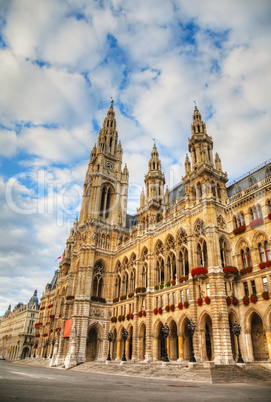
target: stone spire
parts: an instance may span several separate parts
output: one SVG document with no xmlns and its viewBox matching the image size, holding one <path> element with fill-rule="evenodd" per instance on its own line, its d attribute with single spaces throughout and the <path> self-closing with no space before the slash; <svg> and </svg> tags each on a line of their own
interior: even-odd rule
<svg viewBox="0 0 271 402">
<path fill-rule="evenodd" d="M 161 163 L 155 142 L 153 148 L 151 155 L 151 158 L 148 165 L 148 172 L 145 176 L 146 194 L 146 199 L 148 203 L 151 200 L 155 200 L 161 204 L 163 202 L 164 194 L 164 189 L 165 179 L 164 174 L 161 170 Z"/>
</svg>

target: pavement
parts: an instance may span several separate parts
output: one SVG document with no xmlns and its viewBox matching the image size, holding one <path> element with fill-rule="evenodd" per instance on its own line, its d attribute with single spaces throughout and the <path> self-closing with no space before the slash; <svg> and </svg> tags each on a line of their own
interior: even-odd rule
<svg viewBox="0 0 271 402">
<path fill-rule="evenodd" d="M 130 361 L 124 362 L 120 362 L 112 361 L 107 364 L 105 362 L 94 361 L 81 364 L 68 370 L 72 372 L 88 373 L 129 377 L 165 379 L 186 381 L 193 382 L 200 382 L 216 384 L 229 383 L 271 382 L 271 364 L 267 362 L 265 363 L 249 363 L 244 366 L 232 365 L 218 365 L 214 367 L 206 367 L 202 364 L 198 364 L 194 367 L 190 369 L 188 361 L 166 363 L 166 365 L 159 361 L 147 363 L 139 362 L 135 363 Z M 43 367 L 49 367 L 50 359 L 34 358 L 28 358 L 28 359 L 16 361 L 17 364 L 28 366 Z M 56 369 L 64 370 L 61 365 Z"/>
<path fill-rule="evenodd" d="M 243 383 L 233 383 L 213 384 L 209 382 L 189 381 L 167 378 L 150 378 L 96 373 L 80 371 L 39 367 L 23 364 L 4 362 L 0 361 L 0 401 L 12 401 L 17 400 L 23 402 L 50 401 L 82 401 L 101 402 L 110 400 L 110 402 L 161 401 L 168 401 L 172 402 L 179 401 L 222 401 L 241 402 L 250 400 L 264 402 L 270 402 L 271 388 L 271 381 L 262 381 Z"/>
</svg>

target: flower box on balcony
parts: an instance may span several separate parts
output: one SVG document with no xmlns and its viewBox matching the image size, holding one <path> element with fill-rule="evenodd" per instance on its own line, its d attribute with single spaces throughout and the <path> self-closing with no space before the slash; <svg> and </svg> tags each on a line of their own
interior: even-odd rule
<svg viewBox="0 0 271 402">
<path fill-rule="evenodd" d="M 243 304 L 246 306 L 249 304 L 250 300 L 248 296 L 244 296 L 243 299 Z"/>
<path fill-rule="evenodd" d="M 35 327 L 41 326 L 42 324 L 43 323 L 39 322 L 35 324 Z"/>
<path fill-rule="evenodd" d="M 268 300 L 269 298 L 269 292 L 268 291 L 264 291 L 262 294 L 262 296 L 264 300 Z"/>
<path fill-rule="evenodd" d="M 48 309 L 53 307 L 53 304 L 51 304 L 47 306 Z"/>
<path fill-rule="evenodd" d="M 48 335 L 49 334 L 45 333 L 44 332 L 43 337 L 47 337 Z"/>
<path fill-rule="evenodd" d="M 183 305 L 185 307 L 183 308 L 188 308 L 189 306 L 189 305 L 188 301 L 185 301 Z"/>
<path fill-rule="evenodd" d="M 59 318 L 63 317 L 62 316 L 62 314 L 59 314 Z"/>
<path fill-rule="evenodd" d="M 40 334 L 35 334 L 36 339 L 37 338 L 40 337 Z"/>
<path fill-rule="evenodd" d="M 155 285 L 154 288 L 155 290 L 159 290 L 160 288 L 160 286 L 159 285 Z"/>
<path fill-rule="evenodd" d="M 158 309 L 156 307 L 153 311 L 154 315 L 157 315 L 158 313 Z"/>
<path fill-rule="evenodd" d="M 209 296 L 206 296 L 204 299 L 204 300 L 207 305 L 210 304 L 211 301 Z"/>
<path fill-rule="evenodd" d="M 127 295 L 122 295 L 120 298 L 121 302 L 122 301 L 127 299 Z"/>
<path fill-rule="evenodd" d="M 176 280 L 172 280 L 171 282 L 173 287 L 174 286 L 176 285 Z"/>
<path fill-rule="evenodd" d="M 130 313 L 130 319 L 132 320 L 134 318 L 133 313 Z"/>
<path fill-rule="evenodd" d="M 271 219 L 271 213 L 269 213 L 267 217 L 270 221 Z"/>
<path fill-rule="evenodd" d="M 235 297 L 232 298 L 232 304 L 235 306 L 239 304 L 237 303 L 239 303 L 237 298 Z"/>
<path fill-rule="evenodd" d="M 240 270 L 240 274 L 243 275 L 248 274 L 246 273 L 251 273 L 253 269 L 253 267 L 251 266 L 246 267 L 248 268 L 243 268 Z"/>
<path fill-rule="evenodd" d="M 192 269 L 191 273 L 192 277 L 199 276 L 206 276 L 208 272 L 208 269 L 205 267 L 198 267 L 193 269 Z"/>
<path fill-rule="evenodd" d="M 146 291 L 146 287 L 137 287 L 135 290 L 136 294 L 141 293 L 145 293 Z"/>
<path fill-rule="evenodd" d="M 170 311 L 173 312 L 174 312 L 175 308 L 175 306 L 176 305 L 172 304 L 170 306 Z"/>
<path fill-rule="evenodd" d="M 271 261 L 266 261 L 268 262 L 262 262 L 259 264 L 259 268 L 262 269 L 266 268 L 267 267 L 271 267 Z"/>
<path fill-rule="evenodd" d="M 44 305 L 43 307 L 40 307 L 40 311 L 41 311 L 45 309 Z"/>
<path fill-rule="evenodd" d="M 250 302 L 255 303 L 256 303 L 258 299 L 256 294 L 254 292 L 250 297 Z"/>
<path fill-rule="evenodd" d="M 188 279 L 188 276 L 186 275 L 184 276 L 179 278 L 179 283 L 182 283 Z"/>
<path fill-rule="evenodd" d="M 111 321 L 112 323 L 116 323 L 117 321 L 117 317 L 111 317 Z"/>
<path fill-rule="evenodd" d="M 230 266 L 227 266 L 223 267 L 223 270 L 226 275 L 238 275 L 238 269 L 236 267 Z"/>
<path fill-rule="evenodd" d="M 164 288 L 164 284 L 162 282 L 160 285 L 160 289 L 163 289 Z"/>
<path fill-rule="evenodd" d="M 160 306 L 158 309 L 158 312 L 161 316 L 162 312 L 162 308 Z"/>
<path fill-rule="evenodd" d="M 165 309 L 168 313 L 170 309 L 169 305 L 168 304 L 166 307 L 165 305 Z"/>
<path fill-rule="evenodd" d="M 138 313 L 138 317 L 141 318 L 142 316 L 142 311 L 139 311 Z"/>
<path fill-rule="evenodd" d="M 231 297 L 227 296 L 226 301 L 227 305 L 229 305 L 233 302 L 232 301 Z"/>
<path fill-rule="evenodd" d="M 198 306 L 202 306 L 202 298 L 198 298 L 197 301 Z"/>
<path fill-rule="evenodd" d="M 99 302 L 106 303 L 106 299 L 98 296 L 91 296 L 91 300 L 97 302 Z"/>
<path fill-rule="evenodd" d="M 169 287 L 172 285 L 170 281 L 168 282 L 166 282 L 166 286 Z"/>
<path fill-rule="evenodd" d="M 233 230 L 233 234 L 236 235 L 238 235 L 245 232 L 246 230 L 246 225 L 243 225 Z"/>
<path fill-rule="evenodd" d="M 142 313 L 143 317 L 146 317 L 146 312 L 145 309 Z"/>
<path fill-rule="evenodd" d="M 129 312 L 126 316 L 126 318 L 129 322 L 130 318 L 130 316 Z"/>
<path fill-rule="evenodd" d="M 134 292 L 130 293 L 129 292 L 128 297 L 131 298 L 134 296 Z"/>
<path fill-rule="evenodd" d="M 72 295 L 67 295 L 66 298 L 66 300 L 73 300 L 74 298 L 74 296 Z"/>
<path fill-rule="evenodd" d="M 54 313 L 53 315 L 50 315 L 49 317 L 50 319 L 54 319 L 55 317 Z"/>
<path fill-rule="evenodd" d="M 180 301 L 178 304 L 178 308 L 180 311 L 183 307 L 183 305 Z"/>
<path fill-rule="evenodd" d="M 113 301 L 115 303 L 119 301 L 119 300 L 118 296 L 117 298 L 114 298 Z"/>
<path fill-rule="evenodd" d="M 249 225 L 252 229 L 263 224 L 264 222 L 263 223 L 263 218 L 259 218 L 255 220 L 253 220 L 253 221 L 249 223 Z"/>
</svg>

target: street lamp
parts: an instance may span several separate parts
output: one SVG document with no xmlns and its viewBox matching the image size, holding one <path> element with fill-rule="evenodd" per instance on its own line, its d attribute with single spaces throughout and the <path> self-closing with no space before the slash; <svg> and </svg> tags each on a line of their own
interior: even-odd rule
<svg viewBox="0 0 271 402">
<path fill-rule="evenodd" d="M 169 360 L 167 352 L 167 339 L 169 336 L 169 328 L 167 324 L 165 323 L 164 327 L 163 325 L 162 328 L 162 336 L 164 337 L 165 341 L 165 355 L 163 361 L 165 362 L 169 362 Z"/>
<path fill-rule="evenodd" d="M 127 330 L 123 328 L 122 333 L 122 338 L 124 342 L 124 349 L 123 354 L 122 361 L 127 361 L 125 352 L 126 342 L 128 338 L 128 334 Z"/>
<path fill-rule="evenodd" d="M 53 356 L 53 354 L 54 346 L 56 341 L 54 337 L 52 340 L 52 349 L 50 358 L 54 357 Z"/>
<path fill-rule="evenodd" d="M 36 350 L 38 346 L 38 341 L 35 341 L 34 352 L 34 356 L 32 357 L 36 358 Z"/>
<path fill-rule="evenodd" d="M 109 350 L 107 360 L 107 361 L 111 361 L 110 350 L 111 343 L 113 340 L 113 334 L 111 330 L 110 331 L 108 334 L 109 348 Z"/>
<path fill-rule="evenodd" d="M 240 324 L 236 323 L 238 322 L 236 320 L 233 326 L 233 331 L 236 337 L 237 337 L 238 349 L 238 358 L 237 363 L 244 363 L 241 353 L 239 341 L 239 336 L 241 331 L 241 327 Z"/>
<path fill-rule="evenodd" d="M 45 349 L 46 347 L 45 351 L 44 358 L 47 358 L 47 351 L 49 343 L 49 340 L 46 340 L 45 345 Z"/>
<path fill-rule="evenodd" d="M 193 337 L 195 330 L 196 327 L 192 320 L 192 318 L 188 324 L 188 329 L 190 336 L 191 349 L 190 360 L 189 362 L 196 362 L 196 360 L 194 354 L 193 341 Z"/>
</svg>

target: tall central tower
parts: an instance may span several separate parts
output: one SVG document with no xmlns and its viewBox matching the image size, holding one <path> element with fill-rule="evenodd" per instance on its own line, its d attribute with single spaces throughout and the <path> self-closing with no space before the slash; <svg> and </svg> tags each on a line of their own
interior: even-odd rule
<svg viewBox="0 0 271 402">
<path fill-rule="evenodd" d="M 116 129 L 116 125 L 115 114 L 112 101 L 98 138 L 98 145 L 93 147 L 84 184 L 84 190 L 80 218 L 80 224 L 82 224 L 87 220 L 94 218 L 104 222 L 126 226 L 127 197 L 129 173 L 126 164 L 122 172 L 122 147 L 120 141 L 118 141 L 118 133 Z"/>
</svg>

